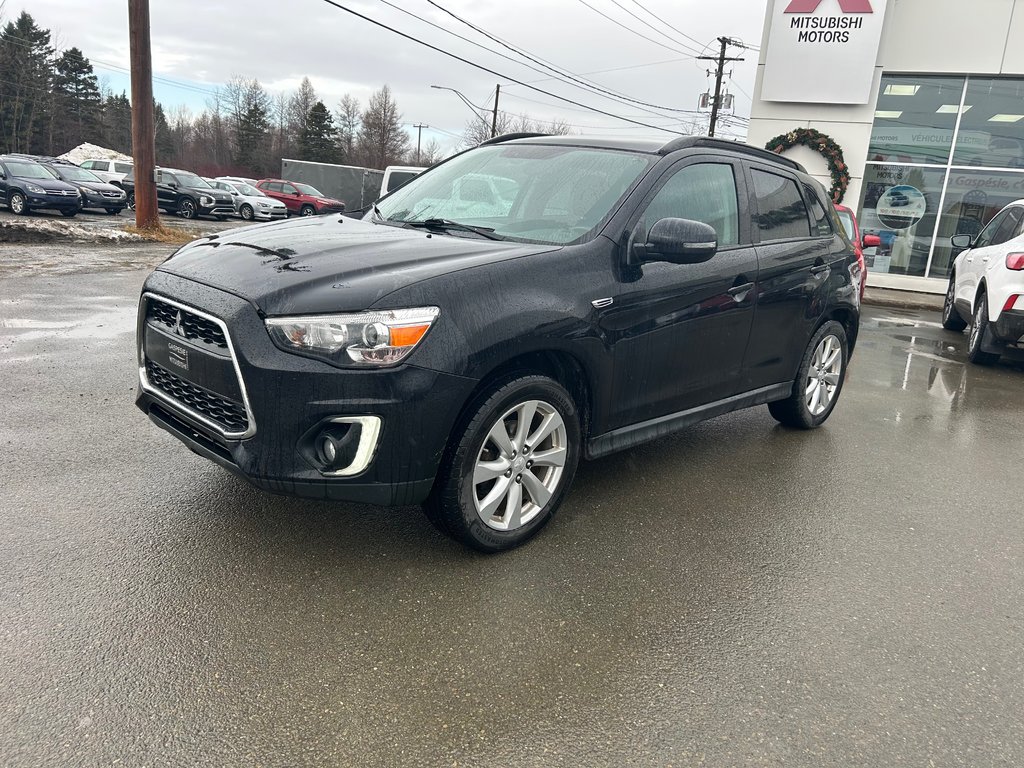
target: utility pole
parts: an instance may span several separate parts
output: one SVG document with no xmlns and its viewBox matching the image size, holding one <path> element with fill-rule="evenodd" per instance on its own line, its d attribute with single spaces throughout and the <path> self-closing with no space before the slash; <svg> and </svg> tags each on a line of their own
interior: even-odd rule
<svg viewBox="0 0 1024 768">
<path fill-rule="evenodd" d="M 431 126 L 424 124 L 415 124 L 412 126 L 418 130 L 417 139 L 416 162 L 418 166 L 420 162 L 421 140 L 422 128 L 428 128 Z"/>
<path fill-rule="evenodd" d="M 132 138 L 135 184 L 135 204 L 136 226 L 140 229 L 150 229 L 159 227 L 156 187 L 154 179 L 155 165 L 155 137 L 150 34 L 149 0 L 129 0 L 129 23 L 132 125 Z"/>
<path fill-rule="evenodd" d="M 497 134 L 498 105 L 500 93 L 500 84 L 495 85 L 496 86 L 491 128 L 491 137 L 494 138 Z"/>
<path fill-rule="evenodd" d="M 726 62 L 734 62 L 745 61 L 741 58 L 726 58 L 727 48 L 733 41 L 727 37 L 718 38 L 721 45 L 719 57 L 710 57 L 702 56 L 697 58 L 700 60 L 717 61 L 715 96 L 713 102 L 708 135 L 714 137 L 722 100 L 722 95 L 721 91 Z"/>
</svg>

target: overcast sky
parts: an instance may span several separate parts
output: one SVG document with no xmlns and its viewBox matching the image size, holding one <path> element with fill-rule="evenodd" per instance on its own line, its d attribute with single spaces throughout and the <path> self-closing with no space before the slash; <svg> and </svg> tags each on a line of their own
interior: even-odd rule
<svg viewBox="0 0 1024 768">
<path fill-rule="evenodd" d="M 433 84 L 458 89 L 474 104 L 493 105 L 494 85 L 502 82 L 500 109 L 541 119 L 561 118 L 575 125 L 578 132 L 613 136 L 644 135 L 671 138 L 669 133 L 633 125 L 567 104 L 450 58 L 344 12 L 321 0 L 151 0 L 153 60 L 156 98 L 169 109 L 184 103 L 197 112 L 203 110 L 211 91 L 235 74 L 257 78 L 270 91 L 292 90 L 308 75 L 322 100 L 333 110 L 343 93 L 351 93 L 364 103 L 371 92 L 386 82 L 391 87 L 415 142 L 413 123 L 425 123 L 423 142 L 435 137 L 444 147 L 454 147 L 473 113 L 454 93 L 430 89 Z M 695 54 L 717 54 L 717 37 L 725 35 L 758 46 L 767 0 L 435 0 L 438 4 L 479 27 L 563 69 L 642 102 L 682 110 L 696 110 L 698 94 L 714 86 L 705 74 L 709 63 L 695 61 Z M 625 104 L 576 88 L 476 47 L 410 16 L 408 12 L 511 57 L 511 53 L 423 0 L 363 0 L 337 0 L 341 4 L 437 47 L 544 90 L 638 121 L 671 128 L 689 116 Z M 4 11 L 8 18 L 26 8 L 42 27 L 51 29 L 58 48 L 78 46 L 93 63 L 102 82 L 115 91 L 128 90 L 127 2 L 104 0 L 6 0 Z M 757 52 L 733 49 L 730 54 L 748 59 L 732 66 L 737 115 L 749 116 Z M 651 24 L 647 27 L 626 10 Z"/>
</svg>

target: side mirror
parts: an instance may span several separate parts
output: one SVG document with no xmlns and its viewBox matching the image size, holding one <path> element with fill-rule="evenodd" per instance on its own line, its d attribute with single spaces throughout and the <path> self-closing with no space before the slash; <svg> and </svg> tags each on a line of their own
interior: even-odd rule
<svg viewBox="0 0 1024 768">
<path fill-rule="evenodd" d="M 1 169 L 0 171 L 0 180 L 4 180 L 6 179 L 6 175 Z"/>
<path fill-rule="evenodd" d="M 881 238 L 877 235 L 872 235 L 864 235 L 862 239 L 862 248 L 877 248 L 881 246 Z"/>
<path fill-rule="evenodd" d="M 646 243 L 635 245 L 634 249 L 640 261 L 662 261 L 679 264 L 692 264 L 706 262 L 716 254 L 718 249 L 717 234 L 713 227 L 701 222 L 678 218 L 665 218 L 656 222 L 649 231 Z"/>
<path fill-rule="evenodd" d="M 964 234 L 960 234 L 951 238 L 951 243 L 954 248 L 963 249 L 968 249 L 972 247 L 973 239 L 970 235 Z"/>
</svg>

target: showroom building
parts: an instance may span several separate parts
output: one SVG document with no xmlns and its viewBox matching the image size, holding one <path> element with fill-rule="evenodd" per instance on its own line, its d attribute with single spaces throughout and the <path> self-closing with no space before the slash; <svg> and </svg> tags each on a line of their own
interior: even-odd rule
<svg viewBox="0 0 1024 768">
<path fill-rule="evenodd" d="M 804 127 L 830 137 L 841 148 L 851 181 L 842 203 L 856 210 L 863 231 L 881 236 L 882 247 L 868 251 L 869 285 L 944 293 L 951 263 L 957 254 L 949 240 L 955 234 L 976 234 L 1005 204 L 1024 197 L 1024 0 L 769 0 L 747 141 L 757 147 Z M 799 145 L 785 151 L 829 187 L 833 180 L 822 153 Z"/>
</svg>

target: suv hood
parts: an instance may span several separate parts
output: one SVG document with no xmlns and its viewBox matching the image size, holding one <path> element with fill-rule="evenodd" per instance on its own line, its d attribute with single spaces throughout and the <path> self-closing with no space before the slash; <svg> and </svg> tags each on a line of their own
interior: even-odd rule
<svg viewBox="0 0 1024 768">
<path fill-rule="evenodd" d="M 81 187 L 97 192 L 124 192 L 121 188 L 106 182 L 80 181 L 66 183 L 72 184 Z"/>
<path fill-rule="evenodd" d="M 78 194 L 78 188 L 75 186 L 60 180 L 53 178 L 42 179 L 30 177 L 14 176 L 27 183 L 31 183 L 48 191 L 65 191 L 70 190 Z"/>
<path fill-rule="evenodd" d="M 366 310 L 392 291 L 430 278 L 489 263 L 555 250 L 560 246 L 514 243 L 479 239 L 474 235 L 452 236 L 334 216 L 302 218 L 286 222 L 262 224 L 213 235 L 185 246 L 157 269 L 232 293 L 254 303 L 265 315 L 310 314 Z"/>
</svg>

